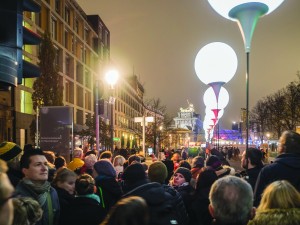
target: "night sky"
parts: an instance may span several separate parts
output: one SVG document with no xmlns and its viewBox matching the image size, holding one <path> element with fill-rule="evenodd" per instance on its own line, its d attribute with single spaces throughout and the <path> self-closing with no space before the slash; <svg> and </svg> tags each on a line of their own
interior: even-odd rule
<svg viewBox="0 0 300 225">
<path fill-rule="evenodd" d="M 111 58 L 123 77 L 135 73 L 145 88 L 145 99 L 160 98 L 167 107 L 168 114 L 175 116 L 180 107 L 186 108 L 188 105 L 187 100 L 195 106 L 196 112 L 201 114 L 203 119 L 205 112 L 205 107 L 203 101 L 203 94 L 208 87 L 199 80 L 194 69 L 194 62 L 197 52 L 208 43 L 219 41 L 230 45 L 236 52 L 238 59 L 238 69 L 233 79 L 224 85 L 230 96 L 230 100 L 221 119 L 221 127 L 230 128 L 231 121 L 240 121 L 240 108 L 246 108 L 246 87 L 245 83 L 246 59 L 243 40 L 237 23 L 226 19 L 222 17 L 214 11 L 206 0 L 77 0 L 79 4 L 87 14 L 98 14 L 109 29 L 111 34 Z M 284 87 L 289 83 L 297 79 L 296 73 L 300 68 L 300 0 L 285 0 L 282 5 L 270 14 L 260 19 L 254 33 L 250 57 L 250 107 L 254 106 L 257 100 L 267 96 Z"/>
</svg>

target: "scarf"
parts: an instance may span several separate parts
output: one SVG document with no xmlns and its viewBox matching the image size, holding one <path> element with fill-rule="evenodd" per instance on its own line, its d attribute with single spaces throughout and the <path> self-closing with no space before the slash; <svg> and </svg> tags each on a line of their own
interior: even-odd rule
<svg viewBox="0 0 300 225">
<path fill-rule="evenodd" d="M 98 195 L 94 194 L 88 194 L 84 195 L 79 195 L 75 197 L 83 197 L 90 198 L 96 200 L 99 204 L 100 202 L 100 197 Z"/>
<path fill-rule="evenodd" d="M 49 182 L 47 181 L 46 181 L 42 184 L 35 184 L 30 180 L 26 178 L 22 178 L 24 179 L 20 182 L 22 182 L 24 186 L 26 186 L 31 195 L 38 201 L 41 206 L 43 206 L 45 203 L 47 199 L 48 192 L 50 192 L 50 188 L 51 186 Z"/>
</svg>

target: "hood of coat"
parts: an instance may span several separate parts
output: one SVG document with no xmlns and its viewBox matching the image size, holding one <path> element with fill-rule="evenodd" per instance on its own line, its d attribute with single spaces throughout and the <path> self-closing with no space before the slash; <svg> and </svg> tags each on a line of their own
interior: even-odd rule
<svg viewBox="0 0 300 225">
<path fill-rule="evenodd" d="M 300 154 L 285 153 L 280 155 L 274 160 L 274 163 L 277 163 L 282 164 L 288 167 L 294 168 L 295 169 L 300 170 Z"/>
</svg>

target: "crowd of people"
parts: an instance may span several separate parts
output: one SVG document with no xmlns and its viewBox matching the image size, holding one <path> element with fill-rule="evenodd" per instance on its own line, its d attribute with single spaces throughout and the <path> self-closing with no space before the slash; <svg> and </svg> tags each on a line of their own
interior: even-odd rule
<svg viewBox="0 0 300 225">
<path fill-rule="evenodd" d="M 84 151 L 80 148 L 74 148 L 72 161 L 67 163 L 62 156 L 56 156 L 52 151 L 43 151 L 26 144 L 23 150 L 13 142 L 4 142 L 0 144 L 0 225 L 80 225 L 166 225 L 170 224 L 189 225 L 277 225 L 295 225 L 300 223 L 300 135 L 292 131 L 285 131 L 280 138 L 278 151 L 279 155 L 271 165 L 262 163 L 263 156 L 259 149 L 249 148 L 247 152 L 241 152 L 241 165 L 244 171 L 236 171 L 218 154 L 210 153 L 208 157 L 197 156 L 189 160 L 187 153 L 183 154 L 176 153 L 167 155 L 164 160 L 158 160 L 154 156 L 151 163 L 146 163 L 144 157 L 134 153 L 129 156 L 120 154 L 114 155 L 109 151 L 104 151 L 99 155 L 94 151 Z"/>
</svg>

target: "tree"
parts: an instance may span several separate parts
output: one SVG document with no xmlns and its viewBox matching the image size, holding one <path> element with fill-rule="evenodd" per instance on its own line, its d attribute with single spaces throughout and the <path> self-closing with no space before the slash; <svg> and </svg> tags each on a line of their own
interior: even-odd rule
<svg viewBox="0 0 300 225">
<path fill-rule="evenodd" d="M 63 106 L 63 87 L 61 78 L 58 72 L 58 69 L 55 63 L 56 52 L 49 33 L 45 32 L 42 39 L 40 46 L 39 59 L 40 60 L 39 65 L 41 72 L 40 76 L 35 81 L 33 85 L 33 92 L 32 96 L 33 108 L 35 111 L 42 106 Z M 33 119 L 32 124 L 31 122 L 30 129 L 31 137 L 34 141 L 36 130 L 36 119 Z"/>
<path fill-rule="evenodd" d="M 157 139 L 158 139 L 159 131 L 159 126 L 163 124 L 163 120 L 166 110 L 166 106 L 164 105 L 162 105 L 161 101 L 158 97 L 157 99 L 152 99 L 145 101 L 145 106 L 147 110 L 151 112 L 150 114 L 154 117 L 154 122 L 149 124 L 146 128 L 146 139 L 145 141 L 153 144 L 153 149 L 154 153 L 156 153 Z"/>
<path fill-rule="evenodd" d="M 277 138 L 279 138 L 284 128 L 285 111 L 286 111 L 285 103 L 286 99 L 285 97 L 284 90 L 279 90 L 279 91 L 272 95 L 267 97 L 266 104 L 268 112 L 266 116 L 267 118 L 267 124 L 268 130 L 273 130 L 277 133 Z"/>
<path fill-rule="evenodd" d="M 90 117 L 92 118 L 87 118 L 85 125 L 89 128 L 85 129 L 82 129 L 82 130 L 73 134 L 78 135 L 81 137 L 84 137 L 88 139 L 88 142 L 90 146 L 94 146 L 95 142 L 95 121 L 94 117 Z M 105 123 L 102 119 L 99 119 L 99 140 L 103 147 L 104 146 L 107 150 L 107 147 L 111 145 L 111 139 L 109 135 L 110 131 L 110 126 Z"/>
<path fill-rule="evenodd" d="M 266 129 L 267 119 L 268 107 L 267 109 L 266 99 L 264 99 L 258 101 L 252 110 L 250 114 L 250 120 L 259 125 L 260 136 L 261 142 L 263 139 L 264 133 Z"/>
<path fill-rule="evenodd" d="M 300 117 L 300 79 L 296 82 L 292 82 L 286 87 L 285 96 L 285 115 L 285 123 L 287 127 L 287 129 L 292 130 L 294 130 L 296 126 L 296 125 L 299 121 Z"/>
<path fill-rule="evenodd" d="M 56 52 L 49 33 L 45 31 L 42 41 L 40 45 L 40 49 L 39 60 L 40 60 L 39 65 L 41 72 L 40 76 L 35 81 L 33 85 L 33 91 L 32 98 L 33 104 L 33 108 L 35 111 L 37 107 L 46 106 L 63 106 L 63 89 L 62 80 L 58 72 L 57 64 L 56 66 L 55 62 Z"/>
</svg>

